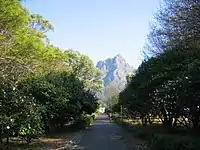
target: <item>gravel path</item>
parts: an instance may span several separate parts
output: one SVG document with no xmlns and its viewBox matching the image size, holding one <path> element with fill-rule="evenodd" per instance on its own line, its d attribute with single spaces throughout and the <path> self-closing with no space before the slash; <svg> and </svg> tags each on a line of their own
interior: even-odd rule
<svg viewBox="0 0 200 150">
<path fill-rule="evenodd" d="M 99 116 L 93 125 L 86 131 L 80 136 L 76 138 L 76 141 L 77 145 L 72 149 L 96 150 L 134 150 L 132 145 L 131 145 L 122 128 L 117 125 L 114 123 L 110 123 L 109 119 L 106 115 L 102 115 L 100 116 Z"/>
</svg>

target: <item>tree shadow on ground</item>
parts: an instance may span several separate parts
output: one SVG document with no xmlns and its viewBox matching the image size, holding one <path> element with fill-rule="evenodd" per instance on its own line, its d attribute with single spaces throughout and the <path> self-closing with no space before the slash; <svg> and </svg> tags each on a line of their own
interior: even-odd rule
<svg viewBox="0 0 200 150">
<path fill-rule="evenodd" d="M 18 141 L 11 141 L 9 145 L 7 146 L 1 146 L 0 149 L 3 150 L 55 150 L 59 149 L 59 148 L 64 146 L 69 140 L 68 138 L 59 137 L 57 138 L 48 138 L 44 137 L 46 138 L 42 138 L 38 140 L 33 141 L 31 144 L 28 144 L 24 142 Z"/>
<path fill-rule="evenodd" d="M 78 131 L 79 130 L 64 128 L 66 129 L 62 129 L 54 131 L 48 134 L 41 138 L 33 140 L 32 143 L 28 144 L 24 141 L 21 140 L 17 138 L 11 138 L 9 144 L 10 145 L 0 145 L 0 150 L 59 150 L 63 149 L 67 150 L 65 147 L 66 144 L 69 144 L 70 141 L 75 135 Z"/>
</svg>

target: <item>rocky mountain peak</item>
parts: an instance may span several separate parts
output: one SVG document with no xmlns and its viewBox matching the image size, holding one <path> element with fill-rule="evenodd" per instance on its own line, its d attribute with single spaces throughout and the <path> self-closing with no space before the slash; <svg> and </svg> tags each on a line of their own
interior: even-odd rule
<svg viewBox="0 0 200 150">
<path fill-rule="evenodd" d="M 126 62 L 124 58 L 121 54 L 117 54 L 114 58 L 116 61 L 125 62 Z"/>
<path fill-rule="evenodd" d="M 106 59 L 107 60 L 99 61 L 97 64 L 97 68 L 99 68 L 104 74 L 104 80 L 105 92 L 111 86 L 118 91 L 114 91 L 117 92 L 121 91 L 124 87 L 127 81 L 126 80 L 126 76 L 131 73 L 133 73 L 134 69 L 133 67 L 129 65 L 121 54 L 117 54 L 115 57 Z"/>
</svg>

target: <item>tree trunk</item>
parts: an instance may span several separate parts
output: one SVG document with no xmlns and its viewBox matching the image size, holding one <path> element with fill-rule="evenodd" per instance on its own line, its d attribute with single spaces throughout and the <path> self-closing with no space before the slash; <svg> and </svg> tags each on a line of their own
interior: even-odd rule
<svg viewBox="0 0 200 150">
<path fill-rule="evenodd" d="M 147 117 L 143 116 L 141 117 L 142 121 L 142 125 L 145 126 L 147 125 Z"/>
<path fill-rule="evenodd" d="M 193 126 L 196 130 L 199 126 L 199 120 L 196 116 L 192 121 L 193 125 Z"/>
<path fill-rule="evenodd" d="M 172 126 L 173 119 L 169 117 L 170 118 L 164 118 L 164 120 L 163 125 L 168 128 L 171 128 Z"/>
<path fill-rule="evenodd" d="M 10 144 L 9 143 L 9 137 L 7 137 L 6 145 Z"/>
<path fill-rule="evenodd" d="M 199 115 L 198 110 L 194 110 L 196 111 L 193 111 L 192 116 L 192 123 L 194 128 L 197 129 L 199 126 Z"/>
<path fill-rule="evenodd" d="M 175 118 L 173 125 L 175 127 L 177 127 L 177 118 Z"/>
<path fill-rule="evenodd" d="M 145 119 L 145 126 L 146 126 L 148 122 L 147 117 L 143 118 Z"/>
<path fill-rule="evenodd" d="M 152 124 L 151 116 L 148 116 L 148 120 L 149 124 Z"/>
</svg>

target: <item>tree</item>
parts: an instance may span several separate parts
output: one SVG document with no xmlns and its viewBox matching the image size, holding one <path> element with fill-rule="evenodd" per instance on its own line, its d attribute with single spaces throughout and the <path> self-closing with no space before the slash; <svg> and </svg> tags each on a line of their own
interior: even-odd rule
<svg viewBox="0 0 200 150">
<path fill-rule="evenodd" d="M 174 49 L 174 50 L 165 52 L 156 57 L 153 57 L 148 60 L 143 62 L 139 67 L 131 81 L 127 86 L 120 94 L 120 104 L 127 108 L 129 114 L 133 114 L 139 116 L 142 120 L 150 116 L 155 116 L 160 118 L 165 126 L 168 127 L 176 126 L 179 118 L 185 117 L 189 119 L 192 123 L 195 128 L 199 128 L 199 111 L 198 90 L 193 89 L 199 84 L 197 73 L 198 74 L 199 70 L 197 66 L 200 59 L 199 56 L 199 49 L 197 48 L 191 49 L 193 48 L 187 49 L 181 46 L 178 50 Z M 185 50 L 180 50 L 182 48 Z"/>
<path fill-rule="evenodd" d="M 62 127 L 73 119 L 79 118 L 82 114 L 90 114 L 96 111 L 98 104 L 95 95 L 96 92 L 102 91 L 103 85 L 102 75 L 99 70 L 95 67 L 90 58 L 77 52 L 71 51 L 64 52 L 60 49 L 54 46 L 49 44 L 47 37 L 45 33 L 53 28 L 49 21 L 38 14 L 30 14 L 27 9 L 23 7 L 19 0 L 0 0 L 0 81 L 1 79 L 0 88 L 0 140 L 6 138 L 9 143 L 9 137 L 14 136 L 21 136 L 25 138 L 28 143 L 34 138 L 40 137 L 44 131 L 50 131 L 48 129 L 52 127 Z"/>
<path fill-rule="evenodd" d="M 148 41 L 147 48 L 145 48 L 146 54 L 151 54 L 156 55 L 162 53 L 162 52 L 179 45 L 183 46 L 187 48 L 193 46 L 194 46 L 199 43 L 200 30 L 199 29 L 200 25 L 200 21 L 199 17 L 200 13 L 200 2 L 195 0 L 163 0 L 163 2 L 160 8 L 155 16 L 155 20 L 152 24 L 151 31 L 150 30 Z"/>
<path fill-rule="evenodd" d="M 96 93 L 101 92 L 103 92 L 103 75 L 100 71 L 100 70 L 96 68 L 91 59 L 90 60 L 88 56 L 83 55 L 76 51 L 74 51 L 70 49 L 70 50 L 65 51 L 64 53 L 69 60 L 70 61 L 66 61 L 66 64 L 71 67 L 71 68 L 76 75 L 77 73 L 77 75 L 81 81 L 83 81 L 86 88 L 91 89 L 89 90 Z"/>
</svg>

